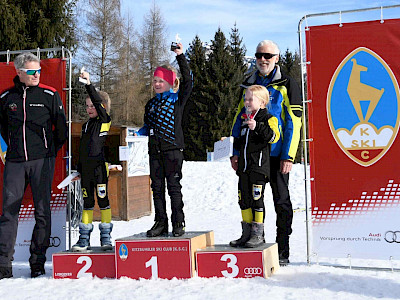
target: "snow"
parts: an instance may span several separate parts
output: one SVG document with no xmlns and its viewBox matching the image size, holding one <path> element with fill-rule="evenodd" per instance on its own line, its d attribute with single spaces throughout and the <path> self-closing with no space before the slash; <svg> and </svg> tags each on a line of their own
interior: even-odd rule
<svg viewBox="0 0 400 300">
<path fill-rule="evenodd" d="M 400 299 L 400 272 L 395 272 L 373 269 L 361 269 L 349 268 L 347 259 L 331 259 L 326 263 L 335 264 L 343 264 L 342 268 L 315 263 L 307 264 L 306 243 L 304 168 L 300 165 L 294 165 L 290 179 L 290 191 L 294 208 L 300 208 L 294 213 L 293 233 L 291 237 L 291 264 L 278 270 L 274 275 L 267 279 L 262 278 L 242 279 L 214 278 L 193 278 L 186 280 L 173 279 L 169 280 L 162 279 L 150 280 L 82 278 L 78 280 L 64 279 L 52 279 L 52 263 L 46 263 L 46 276 L 31 280 L 28 263 L 13 263 L 14 278 L 0 280 L 0 291 L 1 299 L 157 299 L 275 299 L 377 299 Z M 213 230 L 215 235 L 215 244 L 224 244 L 239 237 L 241 232 L 240 222 L 241 216 L 237 201 L 237 178 L 228 161 L 222 162 L 184 162 L 182 183 L 185 206 L 186 230 L 191 231 Z M 114 222 L 113 239 L 128 236 L 146 231 L 152 226 L 154 215 L 135 220 Z M 265 224 L 266 242 L 273 242 L 275 238 L 275 215 L 269 186 L 265 195 L 266 211 L 266 220 Z M 365 261 L 366 266 L 392 268 L 389 261 Z M 93 246 L 99 245 L 99 235 L 96 223 L 95 230 L 92 235 L 91 242 Z M 399 264 L 395 261 L 394 267 L 399 269 Z M 353 261 L 351 265 L 356 266 L 357 261 Z"/>
</svg>

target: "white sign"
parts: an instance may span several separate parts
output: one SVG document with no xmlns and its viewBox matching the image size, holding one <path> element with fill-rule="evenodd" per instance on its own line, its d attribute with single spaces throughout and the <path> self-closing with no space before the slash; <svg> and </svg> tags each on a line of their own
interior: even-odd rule
<svg viewBox="0 0 400 300">
<path fill-rule="evenodd" d="M 148 145 L 148 140 L 147 136 L 133 136 L 126 139 L 128 143 L 129 150 L 128 169 L 128 177 L 135 176 L 141 176 L 150 174 L 149 166 Z"/>
<path fill-rule="evenodd" d="M 223 140 L 215 142 L 214 145 L 214 153 L 213 157 L 215 161 L 220 160 L 231 157 L 233 154 L 233 142 L 234 138 L 232 137 L 228 137 Z"/>
<path fill-rule="evenodd" d="M 129 147 L 127 146 L 119 146 L 119 160 L 122 161 L 128 161 L 129 159 Z"/>
</svg>

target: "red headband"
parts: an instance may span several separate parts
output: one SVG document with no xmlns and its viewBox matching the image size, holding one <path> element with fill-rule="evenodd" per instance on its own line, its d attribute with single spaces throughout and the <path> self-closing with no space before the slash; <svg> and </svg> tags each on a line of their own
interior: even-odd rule
<svg viewBox="0 0 400 300">
<path fill-rule="evenodd" d="M 166 81 L 167 81 L 172 87 L 175 81 L 176 77 L 176 76 L 175 72 L 172 71 L 162 67 L 157 67 L 154 73 L 154 76 L 160 77 L 162 79 Z"/>
</svg>

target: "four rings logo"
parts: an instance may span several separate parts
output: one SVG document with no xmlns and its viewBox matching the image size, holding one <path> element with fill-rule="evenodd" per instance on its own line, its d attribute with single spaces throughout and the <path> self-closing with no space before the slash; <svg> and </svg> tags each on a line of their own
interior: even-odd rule
<svg viewBox="0 0 400 300">
<path fill-rule="evenodd" d="M 262 273 L 262 269 L 259 267 L 248 267 L 244 268 L 244 274 L 247 275 L 261 275 Z"/>
<path fill-rule="evenodd" d="M 385 238 L 384 238 L 386 242 L 391 243 L 400 243 L 400 231 L 387 231 L 385 234 Z"/>
<path fill-rule="evenodd" d="M 49 242 L 49 247 L 56 247 L 60 246 L 61 242 L 60 238 L 58 237 L 50 237 Z"/>
</svg>

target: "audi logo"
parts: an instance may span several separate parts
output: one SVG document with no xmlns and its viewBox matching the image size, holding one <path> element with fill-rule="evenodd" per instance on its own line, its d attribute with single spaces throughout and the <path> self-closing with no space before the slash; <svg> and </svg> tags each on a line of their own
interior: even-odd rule
<svg viewBox="0 0 400 300">
<path fill-rule="evenodd" d="M 384 238 L 386 242 L 391 243 L 400 243 L 400 231 L 387 231 L 385 234 L 385 238 Z"/>
<path fill-rule="evenodd" d="M 56 247 L 60 246 L 61 242 L 60 238 L 58 237 L 50 237 L 49 240 L 49 247 Z"/>
<path fill-rule="evenodd" d="M 246 267 L 248 268 L 244 268 L 244 274 L 247 275 L 261 275 L 262 273 L 262 269 L 259 267 Z"/>
</svg>

